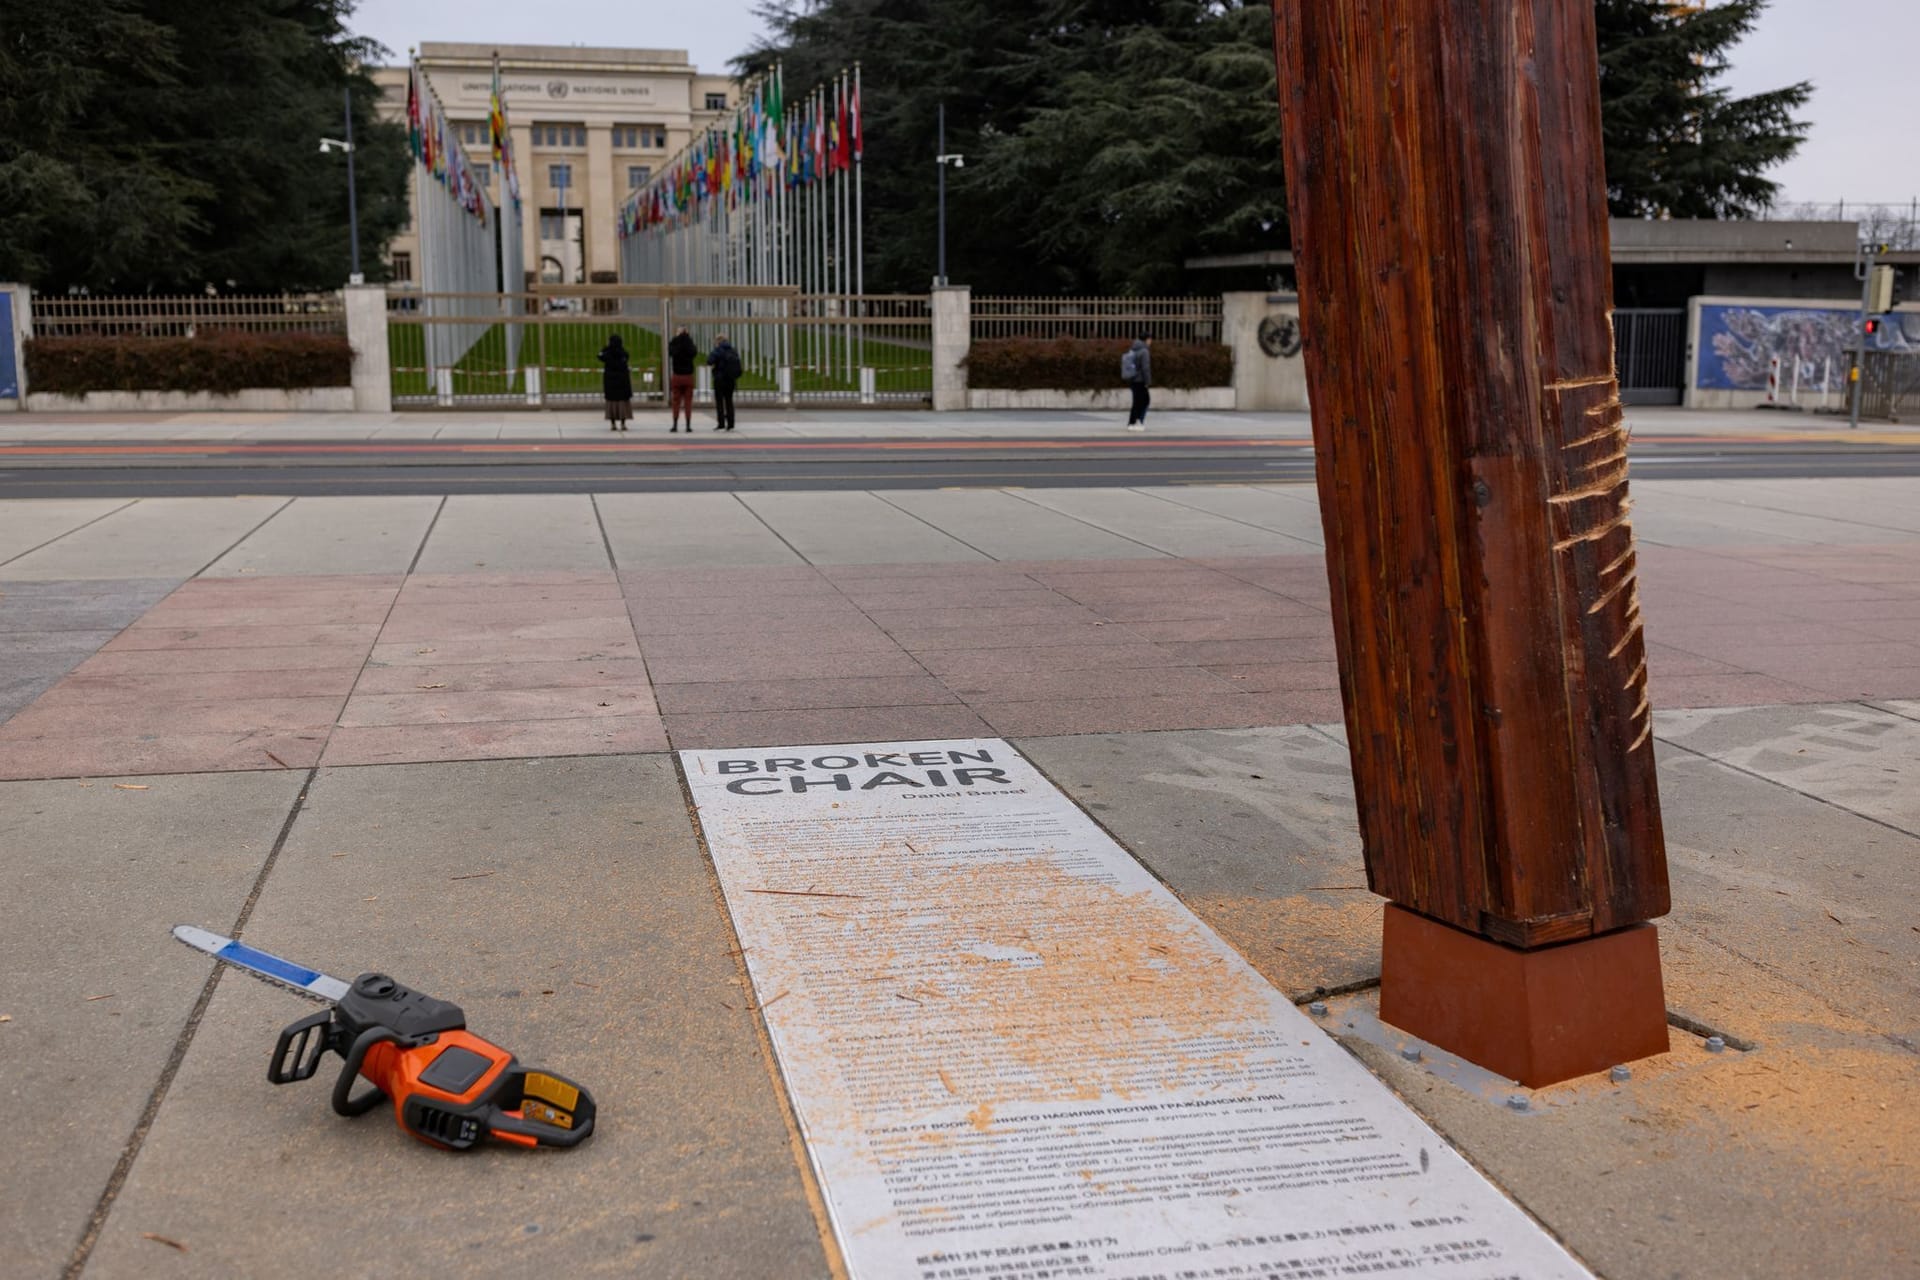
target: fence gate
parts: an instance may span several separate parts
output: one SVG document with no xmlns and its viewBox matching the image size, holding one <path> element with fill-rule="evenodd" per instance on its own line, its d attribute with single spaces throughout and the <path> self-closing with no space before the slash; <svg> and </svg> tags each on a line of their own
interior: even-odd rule
<svg viewBox="0 0 1920 1280">
<path fill-rule="evenodd" d="M 1623 309 L 1614 311 L 1615 365 L 1623 404 L 1674 405 L 1682 403 L 1686 378 L 1686 310 L 1676 309 Z"/>
<path fill-rule="evenodd" d="M 602 398 L 599 352 L 611 334 L 619 334 L 630 358 L 636 402 L 641 406 L 663 407 L 667 388 L 665 344 L 684 325 L 704 358 L 722 334 L 738 349 L 744 366 L 736 400 L 776 406 L 932 406 L 932 317 L 929 297 L 921 295 L 811 295 L 792 289 L 741 286 L 557 285 L 522 294 L 425 294 L 404 290 L 389 291 L 387 317 L 395 408 L 598 406 Z M 696 367 L 696 401 L 711 403 L 710 382 L 703 362 Z"/>
<path fill-rule="evenodd" d="M 1871 351 L 1866 352 L 1862 369 L 1860 414 L 1862 418 L 1899 422 L 1920 420 L 1920 351 Z"/>
</svg>

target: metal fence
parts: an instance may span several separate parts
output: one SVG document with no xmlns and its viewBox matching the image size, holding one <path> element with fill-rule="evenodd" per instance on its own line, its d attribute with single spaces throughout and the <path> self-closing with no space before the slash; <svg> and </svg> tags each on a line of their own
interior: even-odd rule
<svg viewBox="0 0 1920 1280">
<path fill-rule="evenodd" d="M 338 293 L 266 295 L 191 295 L 171 296 L 33 295 L 34 335 L 41 337 L 109 336 L 113 337 L 188 338 L 213 332 L 302 333 L 345 334 L 346 328 L 344 298 Z"/>
<path fill-rule="evenodd" d="M 735 398 L 745 404 L 930 406 L 932 390 L 931 300 L 923 295 L 807 295 L 792 289 L 715 286 L 572 285 L 519 294 L 442 295 L 390 290 L 387 323 L 395 407 L 586 406 L 602 403 L 600 350 L 618 333 L 628 355 L 637 405 L 663 407 L 667 391 L 666 344 L 683 325 L 702 354 L 696 364 L 696 402 L 711 403 L 711 387 L 703 359 L 723 334 L 739 352 L 744 370 Z M 435 350 L 460 352 L 451 362 L 429 357 Z M 427 333 L 446 335 L 430 344 Z"/>
<path fill-rule="evenodd" d="M 1685 309 L 1618 309 L 1612 314 L 1615 343 L 1615 366 L 1623 404 L 1681 404 L 1686 375 L 1687 318 Z"/>
<path fill-rule="evenodd" d="M 1861 418 L 1900 422 L 1920 420 L 1920 352 L 1867 351 L 1861 373 Z"/>
<path fill-rule="evenodd" d="M 1221 342 L 1223 299 L 1215 296 L 1150 298 L 974 297 L 971 301 L 971 338 L 975 341 L 1015 338 L 1055 339 L 1060 338 L 1128 339 L 1146 334 L 1162 341 Z"/>
</svg>

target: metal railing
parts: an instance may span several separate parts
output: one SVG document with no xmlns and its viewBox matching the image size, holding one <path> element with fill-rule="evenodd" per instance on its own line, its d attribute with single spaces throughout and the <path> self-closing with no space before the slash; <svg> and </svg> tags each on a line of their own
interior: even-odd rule
<svg viewBox="0 0 1920 1280">
<path fill-rule="evenodd" d="M 1159 340 L 1206 342 L 1221 341 L 1223 299 L 1205 296 L 1148 298 L 974 297 L 971 301 L 971 336 L 974 341 L 1015 338 L 1077 338 L 1126 339 L 1148 334 Z"/>
<path fill-rule="evenodd" d="M 268 295 L 186 295 L 176 296 L 34 295 L 32 302 L 36 337 L 100 336 L 168 338 L 192 337 L 215 331 L 233 332 L 345 334 L 346 328 L 344 301 L 340 293 Z"/>
<path fill-rule="evenodd" d="M 1862 418 L 1896 422 L 1920 421 L 1920 351 L 1867 351 L 1862 369 L 1860 410 Z"/>
<path fill-rule="evenodd" d="M 1903 251 L 1920 249 L 1920 197 L 1904 202 L 1789 202 L 1767 207 L 1756 216 L 1760 221 L 1852 221 L 1858 224 L 1860 241 L 1867 244 L 1884 245 L 1890 250 Z"/>
<path fill-rule="evenodd" d="M 740 353 L 743 372 L 735 398 L 747 404 L 925 405 L 932 395 L 932 311 L 925 295 L 808 295 L 789 288 L 727 286 L 574 285 L 518 294 L 425 294 L 412 290 L 388 292 L 388 331 L 395 407 L 588 406 L 602 402 L 601 348 L 617 332 L 628 354 L 637 407 L 664 405 L 667 391 L 666 345 L 679 327 L 686 326 L 699 351 L 695 400 L 712 400 L 703 359 L 723 333 Z"/>
</svg>

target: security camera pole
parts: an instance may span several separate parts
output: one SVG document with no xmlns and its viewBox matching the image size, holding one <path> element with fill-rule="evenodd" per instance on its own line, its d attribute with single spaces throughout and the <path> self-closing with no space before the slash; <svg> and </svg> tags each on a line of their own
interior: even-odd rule
<svg viewBox="0 0 1920 1280">
<path fill-rule="evenodd" d="M 1563 0 L 1277 0 L 1274 13 L 1283 138 L 1336 640 L 1368 882 L 1384 898 L 1381 1019 L 1531 1087 L 1665 1051 L 1668 1037 L 1654 919 L 1670 908 L 1627 480 L 1627 435 L 1613 362 L 1610 257 L 1593 5 Z"/>
<path fill-rule="evenodd" d="M 964 155 L 946 153 L 944 121 L 944 101 L 938 105 L 938 141 L 936 159 L 938 175 L 938 259 L 935 286 L 943 287 L 947 286 L 946 253 L 946 217 L 945 200 L 946 182 L 945 175 L 948 164 L 957 169 L 964 167 Z"/>
</svg>

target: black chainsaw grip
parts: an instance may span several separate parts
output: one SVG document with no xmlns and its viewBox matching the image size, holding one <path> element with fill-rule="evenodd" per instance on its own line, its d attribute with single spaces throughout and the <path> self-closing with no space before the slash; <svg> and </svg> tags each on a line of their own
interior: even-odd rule
<svg viewBox="0 0 1920 1280">
<path fill-rule="evenodd" d="M 338 1115 L 351 1118 L 366 1114 L 386 1100 L 388 1095 L 376 1085 L 358 1096 L 352 1096 L 353 1085 L 368 1051 L 373 1045 L 387 1041 L 399 1042 L 400 1037 L 391 1030 L 381 1026 L 370 1026 L 358 1035 L 345 1055 L 346 1061 L 334 1085 L 331 1100 L 332 1108 Z"/>
<path fill-rule="evenodd" d="M 332 1010 L 316 1013 L 291 1024 L 280 1032 L 268 1070 L 268 1080 L 277 1086 L 306 1080 L 316 1074 L 320 1059 L 329 1047 L 330 1040 L 328 1032 L 333 1018 Z"/>
</svg>

